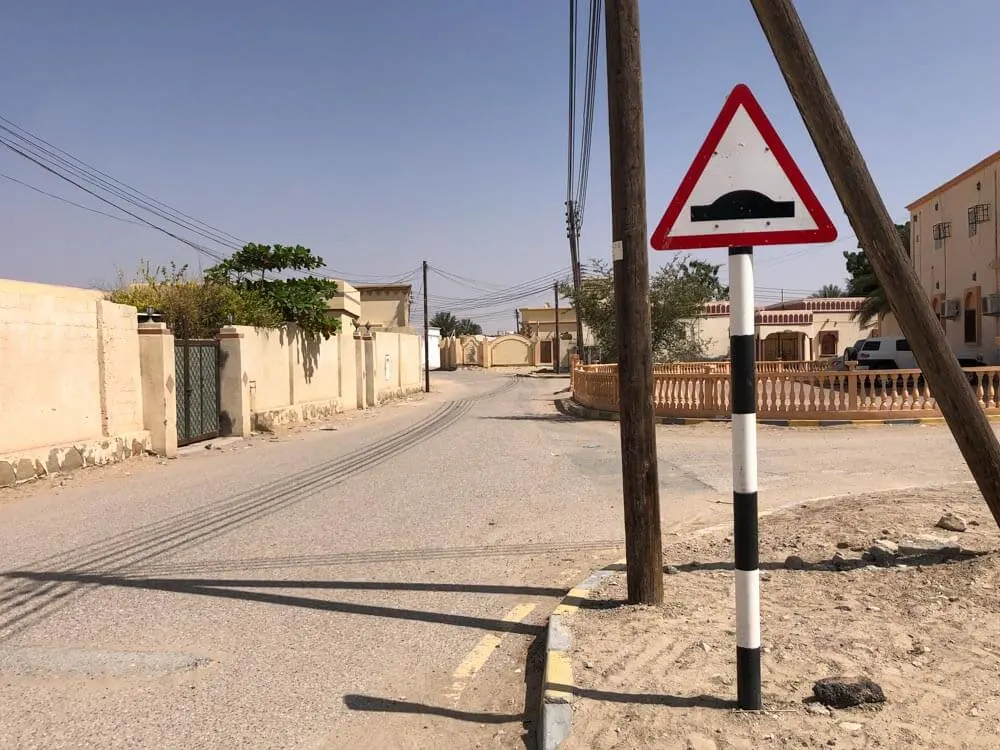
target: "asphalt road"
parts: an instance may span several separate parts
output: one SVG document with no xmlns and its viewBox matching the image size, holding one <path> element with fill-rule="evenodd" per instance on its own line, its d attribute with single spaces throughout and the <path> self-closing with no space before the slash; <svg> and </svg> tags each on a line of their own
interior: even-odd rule
<svg viewBox="0 0 1000 750">
<path fill-rule="evenodd" d="M 536 662 L 545 617 L 567 588 L 593 568 L 622 556 L 618 425 L 570 420 L 555 413 L 551 402 L 566 380 L 510 378 L 484 371 L 435 375 L 435 394 L 339 425 L 338 431 L 307 430 L 273 442 L 264 438 L 167 462 L 147 461 L 133 471 L 82 472 L 89 477 L 0 499 L 0 748 L 530 748 L 538 686 Z M 761 503 L 772 506 L 818 496 L 969 479 L 945 428 L 903 427 L 886 429 L 761 430 Z M 660 428 L 658 435 L 666 547 L 674 533 L 729 519 L 729 437 L 726 425 Z"/>
</svg>

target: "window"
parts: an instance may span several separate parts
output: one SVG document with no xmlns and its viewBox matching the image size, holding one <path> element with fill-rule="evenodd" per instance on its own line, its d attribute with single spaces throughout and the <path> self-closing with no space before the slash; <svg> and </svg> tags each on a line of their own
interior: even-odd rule
<svg viewBox="0 0 1000 750">
<path fill-rule="evenodd" d="M 906 338 L 899 338 L 896 342 L 896 351 L 911 351 L 911 348 Z"/>
<path fill-rule="evenodd" d="M 835 332 L 827 332 L 820 335 L 820 356 L 836 356 L 838 344 L 838 334 Z"/>
<path fill-rule="evenodd" d="M 878 351 L 880 347 L 880 341 L 876 339 L 873 339 L 866 341 L 862 347 L 862 351 Z"/>
<path fill-rule="evenodd" d="M 940 249 L 944 247 L 944 241 L 951 236 L 951 231 L 950 222 L 940 222 L 932 226 L 932 233 L 934 241 L 935 249 Z"/>
<path fill-rule="evenodd" d="M 989 222 L 990 220 L 990 204 L 978 204 L 968 209 L 968 222 L 969 236 L 976 236 L 979 224 Z"/>
</svg>

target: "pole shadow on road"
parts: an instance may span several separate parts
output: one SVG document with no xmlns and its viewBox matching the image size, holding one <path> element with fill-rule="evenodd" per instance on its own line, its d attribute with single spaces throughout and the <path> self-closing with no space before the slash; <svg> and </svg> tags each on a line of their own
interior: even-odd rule
<svg viewBox="0 0 1000 750">
<path fill-rule="evenodd" d="M 42 582 L 65 582 L 91 586 L 104 586 L 152 590 L 240 600 L 349 614 L 427 622 L 492 631 L 536 635 L 542 632 L 543 627 L 489 618 L 328 600 L 259 591 L 250 591 L 243 587 L 275 588 L 344 589 L 369 587 L 384 590 L 420 590 L 469 591 L 473 593 L 515 593 L 524 595 L 557 596 L 566 590 L 513 586 L 497 586 L 470 584 L 408 584 L 357 582 L 201 579 L 135 578 L 107 575 L 54 572 L 12 571 L 3 576 Z"/>
</svg>

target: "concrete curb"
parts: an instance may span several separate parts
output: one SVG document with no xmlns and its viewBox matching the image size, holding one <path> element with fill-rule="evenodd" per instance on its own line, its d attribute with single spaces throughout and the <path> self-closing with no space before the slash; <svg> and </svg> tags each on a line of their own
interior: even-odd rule
<svg viewBox="0 0 1000 750">
<path fill-rule="evenodd" d="M 875 419 L 865 420 L 811 419 L 776 419 L 758 418 L 757 424 L 767 426 L 820 428 L 846 426 L 868 426 L 941 425 L 946 423 L 943 417 L 926 417 L 920 418 Z M 556 400 L 555 404 L 558 411 L 564 415 L 583 419 L 613 421 L 619 421 L 619 413 L 593 409 L 581 405 L 569 397 Z M 702 418 L 672 417 L 655 417 L 655 423 L 667 425 L 694 425 L 708 422 L 723 423 L 731 422 L 729 417 Z M 1000 421 L 1000 415 L 986 415 L 990 421 Z"/>
<path fill-rule="evenodd" d="M 625 560 L 621 560 L 597 571 L 568 592 L 550 616 L 547 628 L 540 715 L 538 746 L 540 750 L 557 750 L 569 736 L 572 725 L 573 704 L 575 700 L 572 663 L 572 635 L 564 620 L 565 616 L 572 614 L 600 583 L 609 576 L 624 569 Z"/>
</svg>

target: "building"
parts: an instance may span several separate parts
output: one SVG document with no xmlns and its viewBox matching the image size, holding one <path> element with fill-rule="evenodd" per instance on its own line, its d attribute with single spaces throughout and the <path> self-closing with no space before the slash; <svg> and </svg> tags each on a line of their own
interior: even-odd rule
<svg viewBox="0 0 1000 750">
<path fill-rule="evenodd" d="M 758 307 L 755 314 L 756 356 L 761 361 L 793 361 L 812 360 L 835 357 L 858 340 L 870 336 L 874 326 L 862 327 L 852 318 L 864 298 L 842 297 L 838 298 L 808 298 L 794 299 L 774 305 Z M 721 359 L 729 357 L 729 322 L 730 306 L 728 301 L 706 303 L 704 317 L 698 321 L 696 330 L 703 344 L 707 359 Z"/>
<path fill-rule="evenodd" d="M 993 364 L 1000 362 L 1000 250 L 996 215 L 1000 174 L 1000 151 L 998 151 L 908 205 L 911 225 L 911 261 L 932 306 L 940 320 L 952 349 L 958 354 L 982 355 L 985 362 Z M 898 332 L 898 326 L 888 317 L 883 328 L 887 331 Z"/>
<path fill-rule="evenodd" d="M 562 367 L 568 367 L 570 355 L 578 351 L 576 310 L 572 307 L 559 307 L 557 317 L 555 308 L 547 304 L 541 307 L 526 307 L 517 309 L 521 334 L 532 340 L 537 342 L 535 359 L 538 365 L 552 365 L 554 346 L 558 322 L 559 350 L 559 360 Z M 591 331 L 584 325 L 584 344 L 588 349 L 596 346 L 596 341 Z"/>
<path fill-rule="evenodd" d="M 399 329 L 408 329 L 410 325 L 410 311 L 412 300 L 412 285 L 408 284 L 354 284 L 360 296 L 360 316 L 357 323 L 373 330 L 384 329 L 388 330 Z"/>
</svg>

